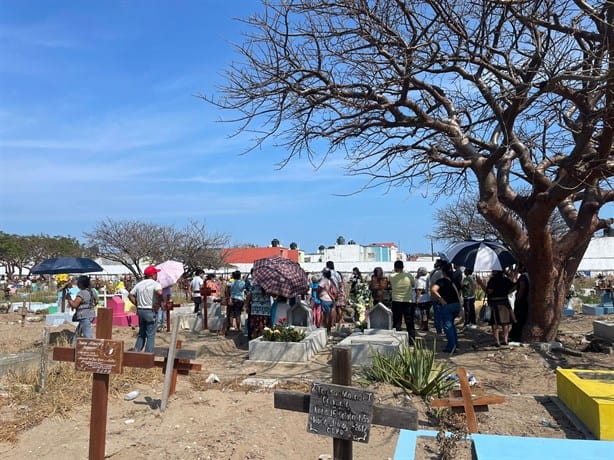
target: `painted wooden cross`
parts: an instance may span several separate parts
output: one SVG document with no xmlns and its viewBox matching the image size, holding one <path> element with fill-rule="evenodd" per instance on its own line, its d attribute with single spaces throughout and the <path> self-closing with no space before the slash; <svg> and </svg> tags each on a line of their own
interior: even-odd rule
<svg viewBox="0 0 614 460">
<path fill-rule="evenodd" d="M 352 371 L 350 347 L 333 347 L 332 376 L 332 385 L 314 382 L 311 394 L 282 390 L 274 391 L 274 408 L 309 413 L 308 431 L 314 433 L 333 437 L 333 460 L 351 460 L 353 456 L 353 441 L 368 442 L 369 429 L 372 424 L 404 429 L 416 430 L 418 421 L 417 409 L 411 408 L 399 408 L 373 404 L 373 393 L 351 387 Z"/>
<path fill-rule="evenodd" d="M 166 312 L 166 331 L 170 333 L 170 325 L 171 311 L 175 308 L 177 308 L 181 306 L 180 304 L 173 303 L 171 298 L 171 294 L 167 294 L 166 299 L 166 301 L 162 303 L 161 308 L 162 310 Z"/>
<path fill-rule="evenodd" d="M 214 291 L 210 288 L 204 285 L 203 285 L 200 290 L 202 301 L 201 307 L 202 309 L 200 313 L 203 315 L 202 330 L 208 329 L 208 298 L 212 295 Z"/>
<path fill-rule="evenodd" d="M 466 413 L 467 428 L 469 433 L 478 433 L 477 420 L 475 412 L 481 412 L 488 411 L 488 405 L 501 403 L 505 402 L 505 398 L 499 395 L 481 396 L 473 396 L 470 387 L 466 373 L 465 368 L 458 368 L 459 381 L 461 389 L 452 391 L 447 399 L 435 399 L 431 402 L 433 407 L 450 407 L 454 413 Z"/>
<path fill-rule="evenodd" d="M 123 367 L 154 368 L 154 353 L 128 352 L 123 352 L 123 341 L 111 341 L 113 310 L 106 308 L 99 308 L 97 312 L 96 335 L 95 339 L 78 338 L 76 348 L 55 347 L 53 351 L 53 360 L 75 362 L 75 369 L 93 373 L 90 425 L 89 454 L 89 460 L 102 460 L 105 456 L 107 413 L 109 385 L 109 377 L 111 373 L 121 374 Z"/>
</svg>

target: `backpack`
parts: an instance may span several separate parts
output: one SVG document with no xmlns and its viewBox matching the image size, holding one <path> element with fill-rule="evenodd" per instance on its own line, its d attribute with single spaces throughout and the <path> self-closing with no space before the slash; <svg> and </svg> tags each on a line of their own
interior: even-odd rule
<svg viewBox="0 0 614 460">
<path fill-rule="evenodd" d="M 96 308 L 98 305 L 99 297 L 96 291 L 95 293 L 91 288 L 88 288 L 88 290 L 90 294 L 90 303 L 93 308 Z"/>
</svg>

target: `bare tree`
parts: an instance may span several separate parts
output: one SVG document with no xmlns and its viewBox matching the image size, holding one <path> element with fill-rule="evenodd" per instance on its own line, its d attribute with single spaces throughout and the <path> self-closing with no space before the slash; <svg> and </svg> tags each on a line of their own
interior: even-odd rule
<svg viewBox="0 0 614 460">
<path fill-rule="evenodd" d="M 564 299 L 593 232 L 607 227 L 613 221 L 600 215 L 600 210 L 614 199 L 610 179 L 614 172 L 612 149 L 614 132 L 614 1 L 605 0 L 290 0 L 278 2 L 263 0 L 264 11 L 244 21 L 250 28 L 238 50 L 243 57 L 229 67 L 220 99 L 204 98 L 232 112 L 240 131 L 256 132 L 255 147 L 272 137 L 289 151 L 287 159 L 303 155 L 316 164 L 339 152 L 346 158 L 349 172 L 366 175 L 365 189 L 382 184 L 391 187 L 424 188 L 434 196 L 478 186 L 477 209 L 527 267 L 531 278 L 531 314 L 525 331 L 525 340 L 551 340 L 556 336 Z M 563 236 L 552 236 L 547 221 L 558 207 L 568 227 Z M 329 148 L 322 151 L 323 140 Z"/>
<path fill-rule="evenodd" d="M 137 221 L 116 221 L 109 218 L 96 224 L 93 230 L 85 235 L 87 239 L 87 245 L 96 249 L 97 255 L 125 266 L 137 279 L 143 278 L 140 263 L 159 263 L 164 261 L 164 250 L 172 240 L 176 232 L 171 228 L 156 224 Z"/>
<path fill-rule="evenodd" d="M 176 253 L 174 259 L 183 262 L 187 273 L 194 273 L 198 268 L 206 269 L 217 269 L 225 265 L 222 255 L 222 249 L 228 246 L 229 240 L 228 236 L 224 234 L 207 232 L 206 224 L 192 221 L 180 232 L 180 238 L 176 241 L 175 246 Z"/>
<path fill-rule="evenodd" d="M 183 263 L 187 272 L 192 272 L 199 268 L 217 268 L 223 265 L 220 253 L 221 248 L 227 244 L 228 238 L 224 235 L 207 233 L 205 225 L 194 222 L 190 222 L 183 230 L 176 230 L 175 227 L 137 221 L 115 221 L 108 219 L 97 224 L 93 230 L 85 235 L 88 240 L 88 246 L 95 248 L 98 255 L 112 261 L 118 262 L 127 268 L 138 279 L 142 278 L 141 264 L 147 263 L 156 264 L 168 260 L 175 260 Z"/>
<path fill-rule="evenodd" d="M 435 224 L 431 234 L 426 237 L 449 244 L 460 241 L 473 239 L 478 240 L 486 239 L 503 240 L 502 234 L 480 214 L 476 212 L 476 203 L 480 198 L 476 195 L 469 194 L 460 197 L 457 201 L 435 211 L 434 219 Z M 557 209 L 550 217 L 548 224 L 548 229 L 552 235 L 558 237 L 562 236 L 569 230 Z"/>
</svg>

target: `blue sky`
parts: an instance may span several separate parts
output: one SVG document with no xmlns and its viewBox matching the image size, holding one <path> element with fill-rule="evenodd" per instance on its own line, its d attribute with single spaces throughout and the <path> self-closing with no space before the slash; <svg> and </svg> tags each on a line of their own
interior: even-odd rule
<svg viewBox="0 0 614 460">
<path fill-rule="evenodd" d="M 4 0 L 0 9 L 0 83 L 1 231 L 20 234 L 70 235 L 79 238 L 104 218 L 138 220 L 185 227 L 189 220 L 205 222 L 209 231 L 228 234 L 232 243 L 265 246 L 277 237 L 285 247 L 295 240 L 301 249 L 313 253 L 320 244 L 332 245 L 340 234 L 361 244 L 394 241 L 407 253 L 429 252 L 433 204 L 418 191 L 377 189 L 343 197 L 359 190 L 365 179 L 346 176 L 335 158 L 317 171 L 306 161 L 294 161 L 281 171 L 276 166 L 284 157 L 283 151 L 270 147 L 243 156 L 248 141 L 229 137 L 233 126 L 218 122 L 225 114 L 194 96 L 199 93 L 214 95 L 226 66 L 236 57 L 230 42 L 240 42 L 242 25 L 232 18 L 248 16 L 260 4 L 254 0 L 168 1 L 39 1 Z"/>
</svg>

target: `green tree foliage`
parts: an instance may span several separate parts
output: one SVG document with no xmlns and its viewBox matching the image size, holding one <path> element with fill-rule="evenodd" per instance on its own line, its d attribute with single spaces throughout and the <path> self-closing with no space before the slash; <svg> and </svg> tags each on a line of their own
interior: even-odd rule
<svg viewBox="0 0 614 460">
<path fill-rule="evenodd" d="M 24 275 L 29 273 L 29 268 L 36 264 L 41 262 L 46 259 L 54 257 L 61 257 L 82 256 L 84 253 L 84 248 L 76 238 L 64 236 L 51 236 L 42 234 L 36 235 L 19 235 L 0 232 L 0 263 L 9 276 Z"/>
</svg>

